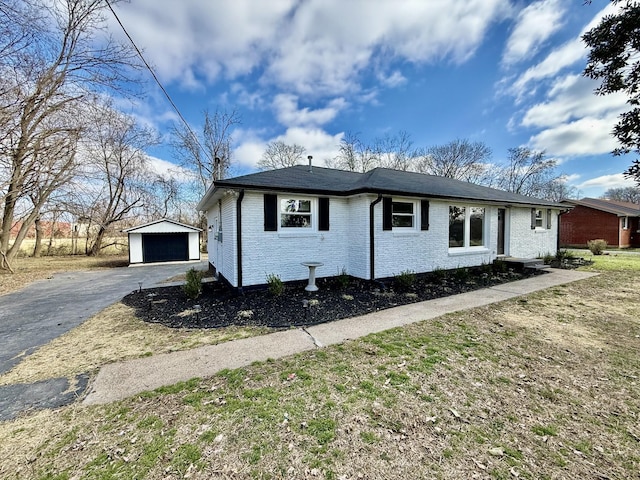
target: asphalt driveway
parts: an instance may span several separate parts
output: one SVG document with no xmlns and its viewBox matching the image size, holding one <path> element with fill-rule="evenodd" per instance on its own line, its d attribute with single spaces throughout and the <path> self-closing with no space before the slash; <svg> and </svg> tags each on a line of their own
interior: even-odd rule
<svg viewBox="0 0 640 480">
<path fill-rule="evenodd" d="M 123 296 L 140 287 L 139 282 L 142 282 L 142 288 L 150 287 L 176 275 L 184 273 L 191 268 L 207 269 L 207 261 L 196 263 L 162 264 L 117 268 L 106 270 L 69 272 L 54 275 L 51 279 L 38 281 L 17 292 L 0 296 L 0 374 L 5 373 L 36 349 L 79 325 L 84 321 L 108 306 L 120 300 Z"/>
</svg>

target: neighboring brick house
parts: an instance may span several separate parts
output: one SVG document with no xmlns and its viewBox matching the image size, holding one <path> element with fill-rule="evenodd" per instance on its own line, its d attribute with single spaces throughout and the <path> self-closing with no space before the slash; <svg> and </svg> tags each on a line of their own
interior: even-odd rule
<svg viewBox="0 0 640 480">
<path fill-rule="evenodd" d="M 564 247 L 586 247 L 589 240 L 604 239 L 609 246 L 619 248 L 640 248 L 640 206 L 632 203 L 592 198 L 584 198 L 579 200 L 566 200 L 561 203 L 572 207 L 570 211 L 560 216 L 560 245 Z"/>
<path fill-rule="evenodd" d="M 317 270 L 317 277 L 334 276 L 344 271 L 351 276 L 366 279 L 384 279 L 409 270 L 417 273 L 488 264 L 500 256 L 531 258 L 556 252 L 558 217 L 563 205 L 447 178 L 381 168 L 361 173 L 301 165 L 215 181 L 198 205 L 198 210 L 205 212 L 208 220 L 208 254 L 211 267 L 235 288 L 265 284 L 267 274 L 277 274 L 284 281 L 307 279 L 308 269 L 301 262 L 318 261 L 325 264 Z"/>
</svg>

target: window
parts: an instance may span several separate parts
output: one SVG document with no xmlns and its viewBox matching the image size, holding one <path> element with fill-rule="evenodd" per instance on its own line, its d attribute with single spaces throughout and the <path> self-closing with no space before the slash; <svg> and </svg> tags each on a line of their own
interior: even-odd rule
<svg viewBox="0 0 640 480">
<path fill-rule="evenodd" d="M 465 229 L 465 214 L 466 210 L 465 207 L 449 206 L 449 248 L 464 247 Z"/>
<path fill-rule="evenodd" d="M 544 228 L 545 223 L 544 220 L 544 210 L 540 209 L 536 209 L 535 214 L 535 228 Z"/>
<path fill-rule="evenodd" d="M 485 215 L 485 207 L 449 206 L 449 248 L 460 248 L 481 247 L 485 247 L 485 232 L 486 228 Z"/>
<path fill-rule="evenodd" d="M 399 227 L 406 228 L 414 228 L 414 202 L 392 202 L 392 227 L 395 228 Z"/>
<path fill-rule="evenodd" d="M 312 226 L 311 200 L 305 199 L 284 198 L 280 200 L 280 226 L 283 228 L 311 228 Z"/>
<path fill-rule="evenodd" d="M 621 221 L 622 227 L 623 229 L 627 229 L 629 228 L 628 221 L 628 217 L 624 216 L 626 217 L 621 217 Z"/>
<path fill-rule="evenodd" d="M 478 207 L 471 207 L 470 212 L 470 246 L 484 246 L 484 241 L 485 209 Z"/>
</svg>

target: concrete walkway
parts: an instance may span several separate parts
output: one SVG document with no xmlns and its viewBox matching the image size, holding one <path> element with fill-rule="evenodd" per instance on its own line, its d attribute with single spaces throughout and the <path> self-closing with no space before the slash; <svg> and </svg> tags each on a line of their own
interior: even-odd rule
<svg viewBox="0 0 640 480">
<path fill-rule="evenodd" d="M 489 288 L 428 301 L 401 306 L 361 316 L 318 325 L 311 327 L 285 331 L 167 354 L 163 354 L 103 366 L 90 387 L 90 391 L 83 401 L 84 405 L 103 404 L 123 399 L 141 392 L 151 390 L 196 377 L 209 377 L 224 369 L 242 368 L 254 362 L 280 358 L 297 353 L 335 344 L 392 328 L 438 317 L 444 314 L 483 306 L 547 288 L 591 277 L 597 274 L 570 270 L 552 269 L 546 274 Z"/>
</svg>

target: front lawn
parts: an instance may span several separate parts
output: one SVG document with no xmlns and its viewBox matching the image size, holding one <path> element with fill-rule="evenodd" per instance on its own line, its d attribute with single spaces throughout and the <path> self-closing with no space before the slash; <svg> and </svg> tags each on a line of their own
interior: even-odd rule
<svg viewBox="0 0 640 480">
<path fill-rule="evenodd" d="M 629 256 L 617 268 L 618 257 L 594 258 L 599 276 L 484 307 L 461 312 L 281 360 L 269 361 L 149 392 L 105 406 L 83 407 L 79 405 L 35 413 L 0 425 L 0 477 L 33 479 L 110 478 L 308 478 L 312 479 L 407 478 L 473 479 L 637 478 L 640 461 L 640 256 Z"/>
</svg>

